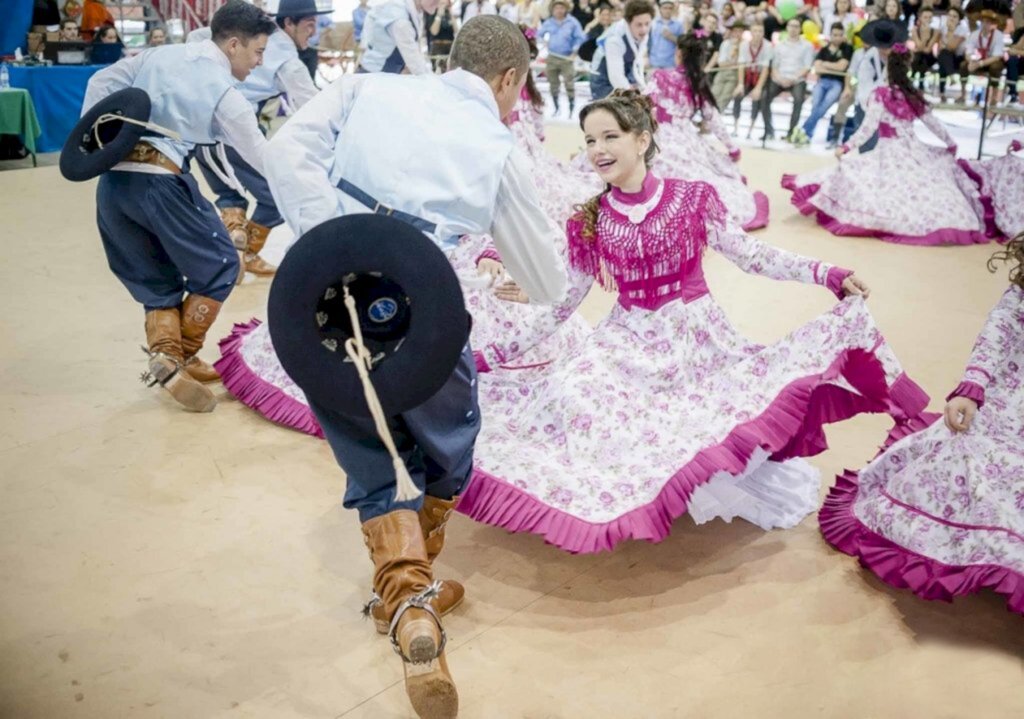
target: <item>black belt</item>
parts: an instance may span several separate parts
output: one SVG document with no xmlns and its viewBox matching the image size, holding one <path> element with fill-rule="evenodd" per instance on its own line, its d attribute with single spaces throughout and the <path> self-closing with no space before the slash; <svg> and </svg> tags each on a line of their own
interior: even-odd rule
<svg viewBox="0 0 1024 719">
<path fill-rule="evenodd" d="M 436 224 L 414 215 L 397 210 L 382 204 L 373 197 L 345 179 L 341 179 L 337 184 L 337 188 L 370 209 L 375 214 L 390 216 L 400 220 L 428 234 L 434 234 L 437 228 Z"/>
</svg>

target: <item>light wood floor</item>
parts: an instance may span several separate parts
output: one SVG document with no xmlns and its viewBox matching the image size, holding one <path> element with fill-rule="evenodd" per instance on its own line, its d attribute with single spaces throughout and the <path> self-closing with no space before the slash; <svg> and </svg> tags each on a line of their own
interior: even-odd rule
<svg viewBox="0 0 1024 719">
<path fill-rule="evenodd" d="M 366 717 L 409 717 L 399 660 L 358 613 L 368 591 L 369 568 L 356 517 L 339 506 L 344 479 L 323 442 L 269 424 L 227 396 L 211 416 L 188 416 L 134 379 L 142 369 L 143 314 L 107 269 L 95 227 L 93 186 L 65 183 L 55 167 L 0 173 L 5 260 L 0 268 L 0 391 L 3 397 L 0 419 L 0 717 L 96 717 Z M 696 527 L 684 517 L 662 544 L 627 543 L 611 554 L 571 557 L 529 535 L 512 535 L 458 516 L 439 571 L 468 585 L 468 602 L 449 619 L 450 661 L 460 689 L 464 717 L 911 718 L 1024 717 L 1024 625 L 992 594 L 937 605 L 887 587 L 821 540 L 814 516 L 792 531 L 765 533 L 741 521 Z M 772 225 L 758 236 L 784 247 L 856 268 L 875 290 L 869 305 L 911 375 L 935 397 L 933 408 L 956 383 L 984 317 L 1006 285 L 983 267 L 991 248 L 911 248 L 830 236 L 791 208 L 778 184 L 783 171 L 803 170 L 832 160 L 747 150 L 742 164 L 753 186 L 767 190 L 772 200 Z M 719 258 L 708 260 L 711 288 L 740 330 L 768 342 L 827 308 L 832 300 L 822 289 L 746 277 Z M 841 468 L 862 466 L 883 439 L 889 423 L 880 417 L 862 417 L 830 429 L 831 450 L 813 460 L 823 473 L 822 494 Z M 264 315 L 267 282 L 250 282 L 236 290 L 211 336 L 224 336 L 233 322 Z M 579 144 L 575 130 L 552 126 L 551 146 L 563 155 Z M 610 305 L 607 297 L 593 297 L 584 310 L 593 321 Z M 217 358 L 215 342 L 203 354 Z"/>
</svg>

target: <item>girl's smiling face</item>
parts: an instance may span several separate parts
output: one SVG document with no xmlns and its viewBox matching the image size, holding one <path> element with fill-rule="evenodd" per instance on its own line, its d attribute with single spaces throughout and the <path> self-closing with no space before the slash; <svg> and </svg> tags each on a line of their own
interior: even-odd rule
<svg viewBox="0 0 1024 719">
<path fill-rule="evenodd" d="M 587 157 L 603 181 L 619 188 L 639 172 L 638 166 L 645 165 L 644 156 L 651 142 L 651 134 L 645 131 L 638 134 L 622 130 L 613 114 L 604 109 L 596 109 L 585 118 L 584 127 Z"/>
</svg>

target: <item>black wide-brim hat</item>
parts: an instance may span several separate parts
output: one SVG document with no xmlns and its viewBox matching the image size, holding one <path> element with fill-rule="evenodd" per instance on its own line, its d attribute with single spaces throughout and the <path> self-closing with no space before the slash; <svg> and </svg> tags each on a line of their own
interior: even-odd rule
<svg viewBox="0 0 1024 719">
<path fill-rule="evenodd" d="M 884 18 L 871 21 L 864 25 L 858 34 L 865 45 L 883 49 L 887 49 L 898 43 L 906 42 L 908 38 L 908 30 L 903 24 Z"/>
<path fill-rule="evenodd" d="M 89 180 L 109 170 L 125 158 L 147 130 L 138 124 L 113 120 L 106 121 L 95 127 L 98 120 L 105 115 L 117 115 L 144 123 L 149 120 L 151 109 L 150 97 L 145 91 L 137 88 L 127 88 L 111 94 L 94 105 L 79 121 L 69 135 L 62 149 L 59 162 L 60 171 L 67 180 L 78 182 Z"/>
<path fill-rule="evenodd" d="M 268 322 L 272 343 L 283 368 L 310 400 L 323 407 L 348 416 L 370 417 L 360 378 L 344 347 L 352 332 L 343 287 L 354 297 L 365 343 L 375 360 L 369 375 L 386 415 L 392 416 L 414 408 L 434 396 L 452 375 L 469 337 L 469 320 L 458 278 L 444 253 L 425 235 L 405 222 L 383 215 L 357 214 L 330 220 L 307 232 L 289 249 L 277 271 L 269 293 Z"/>
<path fill-rule="evenodd" d="M 277 17 L 290 17 L 294 18 L 333 13 L 333 0 L 280 0 L 277 11 L 274 15 Z"/>
</svg>

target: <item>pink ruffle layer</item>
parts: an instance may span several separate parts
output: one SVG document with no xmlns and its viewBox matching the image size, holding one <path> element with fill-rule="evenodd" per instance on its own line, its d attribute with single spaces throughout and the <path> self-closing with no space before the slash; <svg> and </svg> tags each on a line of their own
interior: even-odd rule
<svg viewBox="0 0 1024 719">
<path fill-rule="evenodd" d="M 918 415 L 927 406 L 928 396 L 904 374 L 888 388 L 880 361 L 870 352 L 861 349 L 844 351 L 824 373 L 801 378 L 787 385 L 759 417 L 735 427 L 720 444 L 700 451 L 668 480 L 655 500 L 606 523 L 594 523 L 569 514 L 487 472 L 477 469 L 456 508 L 473 519 L 514 531 L 541 534 L 547 542 L 573 553 L 593 553 L 610 549 L 626 539 L 662 540 L 668 535 L 672 522 L 687 511 L 688 501 L 694 489 L 722 470 L 736 475 L 744 470 L 757 448 L 764 448 L 777 460 L 817 454 L 828 447 L 822 425 L 847 419 L 859 413 L 888 411 L 899 419 Z M 841 375 L 858 391 L 859 395 L 829 383 Z"/>
<path fill-rule="evenodd" d="M 906 549 L 869 529 L 855 515 L 854 506 L 858 491 L 858 473 L 849 471 L 837 478 L 819 513 L 820 528 L 825 539 L 838 550 L 858 558 L 860 563 L 889 585 L 901 589 L 909 589 L 924 600 L 952 601 L 954 597 L 973 594 L 987 587 L 1007 597 L 1008 611 L 1024 615 L 1024 575 L 1005 567 L 994 565 L 951 566 Z M 891 434 L 882 451 L 903 438 L 930 425 L 939 416 L 931 414 L 906 424 Z"/>
<path fill-rule="evenodd" d="M 935 230 L 924 235 L 917 236 L 896 234 L 881 230 L 868 229 L 845 223 L 820 210 L 813 204 L 812 199 L 821 187 L 816 184 L 797 186 L 795 175 L 787 174 L 782 177 L 781 184 L 783 188 L 792 191 L 791 202 L 804 215 L 815 215 L 817 222 L 823 227 L 837 236 L 873 237 L 888 242 L 909 245 L 968 245 L 989 243 L 992 239 L 987 228 L 994 227 L 994 210 L 991 199 L 984 196 L 980 198 L 983 207 L 986 232 L 946 228 Z"/>
<path fill-rule="evenodd" d="M 259 377 L 246 363 L 241 352 L 241 345 L 245 336 L 261 325 L 260 320 L 254 318 L 248 323 L 235 324 L 230 335 L 218 342 L 222 356 L 214 365 L 221 376 L 224 387 L 240 401 L 273 422 L 323 439 L 324 434 L 315 416 L 307 405 L 287 395 L 277 387 Z"/>
</svg>

